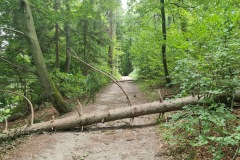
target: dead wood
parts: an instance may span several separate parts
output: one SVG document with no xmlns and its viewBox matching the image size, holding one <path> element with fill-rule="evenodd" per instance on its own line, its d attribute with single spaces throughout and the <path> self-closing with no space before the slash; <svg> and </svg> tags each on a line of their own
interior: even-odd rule
<svg viewBox="0 0 240 160">
<path fill-rule="evenodd" d="M 11 131 L 6 135 L 3 137 L 15 136 L 32 133 L 46 131 L 72 129 L 76 127 L 89 125 L 99 123 L 117 120 L 121 119 L 137 117 L 139 116 L 158 113 L 163 113 L 171 111 L 180 110 L 181 110 L 183 106 L 188 105 L 193 105 L 198 103 L 198 102 L 197 98 L 191 97 L 187 97 L 185 98 L 181 98 L 173 100 L 165 101 L 161 103 L 159 102 L 155 102 L 138 105 L 129 106 L 121 108 L 115 109 L 110 110 L 102 112 L 96 112 L 80 116 L 70 117 L 63 118 L 35 124 L 21 128 Z"/>
<path fill-rule="evenodd" d="M 77 100 L 78 104 L 78 108 L 76 105 L 76 109 L 80 117 L 82 114 L 82 106 L 79 100 Z"/>
<path fill-rule="evenodd" d="M 9 93 L 9 94 L 13 94 L 23 97 L 28 103 L 30 107 L 31 111 L 31 126 L 34 122 L 34 108 L 30 100 L 25 96 L 21 94 L 15 92 L 3 90 L 0 90 L 0 92 Z M 7 121 L 7 119 L 5 120 Z M 7 124 L 7 122 L 5 123 Z"/>
<path fill-rule="evenodd" d="M 78 115 L 74 117 L 68 117 L 60 119 L 54 119 L 50 121 L 39 123 L 34 124 L 30 126 L 26 126 L 21 128 L 9 131 L 8 133 L 3 136 L 0 137 L 0 139 L 26 134 L 37 132 L 61 130 L 72 129 L 76 127 L 81 127 L 89 125 L 94 124 L 112 121 L 121 119 L 138 117 L 139 116 L 158 113 L 163 113 L 172 111 L 181 110 L 183 106 L 190 105 L 195 105 L 199 103 L 198 101 L 199 101 L 197 97 L 193 97 L 191 96 L 189 97 L 181 98 L 170 100 L 166 100 L 161 103 L 162 102 L 155 102 L 138 105 L 129 106 L 121 108 L 115 109 L 110 110 L 102 112 L 94 112 L 89 114 L 85 114 L 80 116 Z M 237 91 L 235 97 L 234 101 L 239 102 L 240 100 L 240 91 Z"/>
<path fill-rule="evenodd" d="M 78 57 L 76 52 L 71 49 L 71 50 L 74 54 L 74 58 L 75 58 L 81 62 L 82 63 L 86 65 L 96 71 L 109 78 L 121 89 L 126 96 L 127 101 L 129 106 L 133 105 L 131 103 L 131 101 L 127 93 L 117 79 L 110 74 L 104 71 L 102 71 L 96 68 L 82 60 Z"/>
</svg>

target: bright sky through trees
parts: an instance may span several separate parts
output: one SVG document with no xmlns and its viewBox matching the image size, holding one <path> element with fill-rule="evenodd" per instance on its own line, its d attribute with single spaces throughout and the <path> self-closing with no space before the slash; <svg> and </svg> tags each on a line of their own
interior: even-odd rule
<svg viewBox="0 0 240 160">
<path fill-rule="evenodd" d="M 122 6 L 123 9 L 127 9 L 127 0 L 121 0 Z"/>
</svg>

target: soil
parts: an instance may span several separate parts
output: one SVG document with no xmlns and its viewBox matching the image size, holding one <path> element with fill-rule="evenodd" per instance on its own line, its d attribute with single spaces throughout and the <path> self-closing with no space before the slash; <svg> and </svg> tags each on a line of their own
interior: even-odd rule
<svg viewBox="0 0 240 160">
<path fill-rule="evenodd" d="M 83 129 L 83 133 L 80 129 L 75 129 L 71 131 L 48 133 L 40 135 L 33 135 L 28 138 L 21 144 L 7 153 L 2 160 L 163 160 L 174 159 L 167 154 L 167 146 L 161 136 L 160 129 L 156 123 L 157 115 L 148 115 L 134 118 L 133 122 L 128 119 L 119 120 L 111 122 L 93 125 Z M 93 104 L 87 105 L 83 107 L 83 114 L 87 114 L 94 111 L 102 111 L 122 107 L 127 107 L 126 97 L 116 84 L 112 83 L 105 88 L 96 98 L 96 102 Z M 131 99 L 132 105 L 146 103 L 147 101 L 146 97 L 142 94 L 130 77 L 122 77 L 121 83 Z M 73 112 L 65 116 L 76 116 L 78 112 Z"/>
</svg>

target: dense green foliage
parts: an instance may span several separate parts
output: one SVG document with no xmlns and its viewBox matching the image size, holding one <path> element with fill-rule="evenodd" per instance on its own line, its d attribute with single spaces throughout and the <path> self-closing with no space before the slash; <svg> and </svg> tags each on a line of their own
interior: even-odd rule
<svg viewBox="0 0 240 160">
<path fill-rule="evenodd" d="M 126 24 L 128 29 L 126 33 L 131 39 L 130 53 L 133 65 L 137 72 L 138 80 L 149 87 L 157 87 L 162 85 L 165 81 L 161 52 L 161 46 L 166 43 L 167 51 L 166 53 L 168 65 L 173 85 L 179 86 L 181 91 L 178 97 L 192 95 L 203 99 L 200 106 L 185 106 L 185 112 L 173 116 L 172 120 L 167 126 L 167 138 L 179 146 L 189 148 L 186 146 L 197 147 L 201 147 L 208 146 L 213 159 L 220 159 L 227 155 L 233 157 L 240 142 L 239 135 L 239 121 L 228 108 L 232 108 L 234 105 L 235 90 L 239 90 L 240 86 L 239 76 L 240 72 L 240 67 L 239 63 L 240 59 L 240 16 L 239 7 L 240 1 L 235 0 L 225 1 L 198 1 L 186 0 L 182 1 L 174 0 L 166 0 L 164 5 L 167 18 L 167 38 L 165 42 L 162 35 L 161 16 L 161 5 L 160 1 L 151 0 L 137 1 L 131 0 Z M 229 152 L 226 148 L 231 148 Z"/>
<path fill-rule="evenodd" d="M 139 81 L 143 82 L 148 87 L 158 87 L 166 84 L 165 79 L 171 78 L 172 85 L 179 86 L 181 91 L 178 97 L 191 95 L 199 97 L 200 103 L 196 106 L 186 106 L 184 112 L 174 115 L 171 122 L 165 126 L 167 131 L 166 137 L 174 143 L 184 147 L 200 147 L 209 149 L 212 158 L 219 159 L 240 152 L 235 149 L 239 148 L 240 138 L 239 120 L 232 112 L 236 90 L 240 88 L 239 76 L 240 72 L 240 0 L 221 1 L 217 0 L 208 1 L 204 0 L 167 0 L 163 1 L 157 0 L 129 0 L 128 11 L 121 9 L 119 0 L 83 0 L 79 1 L 71 0 L 56 0 L 52 1 L 40 0 L 30 2 L 38 38 L 45 60 L 46 66 L 56 86 L 65 99 L 81 99 L 94 100 L 95 94 L 110 81 L 105 77 L 97 73 L 79 61 L 74 58 L 73 50 L 84 61 L 101 70 L 112 73 L 116 76 L 129 74 L 133 71 Z M 24 26 L 18 1 L 1 0 L 0 5 L 0 64 L 1 68 L 0 75 L 0 86 L 2 91 L 7 90 L 13 91 L 28 97 L 36 106 L 48 100 L 44 94 L 36 73 L 35 65 L 24 34 Z M 0 122 L 10 115 L 10 108 L 22 107 L 25 113 L 29 108 L 21 97 L 5 93 L 0 95 Z M 169 77 L 165 77 L 163 46 L 166 46 L 166 60 L 168 65 Z M 163 6 L 165 10 L 166 22 L 166 36 L 163 32 Z M 111 46 L 113 49 L 113 55 L 109 55 Z M 231 151 L 227 153 L 226 149 L 230 147 Z"/>
<path fill-rule="evenodd" d="M 171 77 L 174 78 L 176 70 L 175 67 L 179 68 L 179 62 L 184 61 L 190 65 L 193 63 L 208 63 L 204 60 L 215 60 L 215 56 L 219 53 L 226 57 L 229 57 L 229 61 L 233 56 L 237 63 L 239 55 L 238 57 L 239 45 L 239 7 L 235 1 L 229 2 L 213 1 L 210 3 L 206 2 L 182 1 L 166 1 L 165 6 L 167 17 L 167 38 L 166 42 L 162 41 L 161 26 L 161 15 L 160 11 L 161 5 L 159 1 L 147 0 L 140 3 L 132 1 L 127 20 L 127 24 L 128 30 L 127 34 L 131 39 L 131 56 L 135 68 L 138 68 L 139 74 L 138 73 L 139 79 L 156 79 L 160 80 L 164 78 L 161 53 L 161 46 L 163 42 L 167 44 L 167 56 Z M 230 61 L 226 62 L 236 66 L 233 70 L 239 66 L 234 62 Z M 219 68 L 223 64 L 218 64 Z M 212 64 L 211 68 L 215 68 Z M 183 71 L 186 68 L 182 68 Z"/>
<path fill-rule="evenodd" d="M 107 78 L 99 74 L 92 71 L 87 66 L 76 60 L 70 50 L 75 51 L 81 59 L 101 70 L 109 72 L 110 69 L 107 63 L 108 57 L 108 47 L 110 43 L 108 29 L 109 29 L 108 18 L 108 10 L 116 10 L 120 7 L 120 1 L 104 1 L 100 0 L 92 2 L 91 0 L 85 0 L 77 2 L 73 0 L 69 1 L 62 0 L 48 1 L 41 0 L 39 1 L 29 1 L 32 11 L 38 38 L 47 68 L 55 84 L 60 92 L 64 97 L 69 99 L 76 98 L 92 100 L 100 89 L 110 81 Z M 18 1 L 6 1 L 4 0 L 0 2 L 0 20 L 1 34 L 0 38 L 1 48 L 0 52 L 1 62 L 0 60 L 1 70 L 0 83 L 2 90 L 10 90 L 26 96 L 36 105 L 39 105 L 48 99 L 44 94 L 36 73 L 35 67 L 24 32 L 24 25 L 19 3 Z M 16 98 L 12 95 L 1 95 L 2 109 L 8 105 L 13 103 L 22 106 L 23 98 Z M 120 53 L 117 49 L 114 49 L 114 56 Z M 66 70 L 66 64 L 70 62 L 69 71 Z M 14 103 L 11 99 L 15 99 Z"/>
</svg>

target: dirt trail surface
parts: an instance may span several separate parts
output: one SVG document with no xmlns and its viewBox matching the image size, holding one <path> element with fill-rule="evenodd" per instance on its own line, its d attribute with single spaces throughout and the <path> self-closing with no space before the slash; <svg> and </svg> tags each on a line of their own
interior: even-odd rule
<svg viewBox="0 0 240 160">
<path fill-rule="evenodd" d="M 111 122 L 93 125 L 87 128 L 82 132 L 79 130 L 52 133 L 50 134 L 33 136 L 25 142 L 7 154 L 2 160 L 166 160 L 171 158 L 165 155 L 166 150 L 166 146 L 163 141 L 159 136 L 159 129 L 155 122 L 156 120 L 156 115 L 148 115 L 135 118 L 133 122 L 130 122 L 130 119 L 119 120 Z M 84 107 L 83 114 L 89 113 L 93 111 L 102 111 L 122 107 L 127 107 L 127 102 L 125 96 L 116 84 L 109 84 L 97 97 L 95 103 Z M 128 93 L 133 105 L 136 104 L 141 104 L 147 102 L 143 94 L 139 90 L 130 77 L 122 77 L 121 82 L 127 93 Z M 77 113 L 72 113 L 71 116 L 77 116 Z"/>
</svg>

